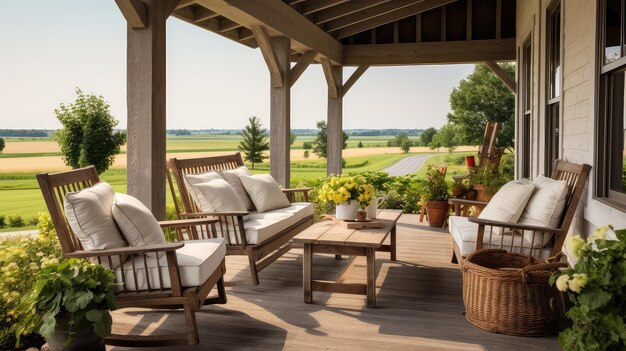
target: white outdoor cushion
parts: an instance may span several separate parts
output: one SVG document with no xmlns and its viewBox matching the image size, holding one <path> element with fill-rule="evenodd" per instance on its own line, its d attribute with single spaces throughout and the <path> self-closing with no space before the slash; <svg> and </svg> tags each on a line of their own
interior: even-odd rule
<svg viewBox="0 0 626 351">
<path fill-rule="evenodd" d="M 275 235 L 305 218 L 314 214 L 313 203 L 293 203 L 288 207 L 274 210 L 262 213 L 253 212 L 248 215 L 248 219 L 244 221 L 246 239 L 249 244 L 259 244 L 271 238 Z M 235 243 L 233 236 L 230 242 Z"/>
<path fill-rule="evenodd" d="M 242 166 L 235 169 L 229 170 L 221 170 L 220 173 L 222 177 L 226 180 L 233 189 L 235 193 L 239 196 L 244 205 L 246 210 L 254 210 L 254 205 L 248 194 L 244 188 L 240 179 L 240 175 L 251 175 L 251 174 L 246 166 Z"/>
<path fill-rule="evenodd" d="M 184 241 L 185 245 L 176 251 L 177 258 L 181 282 L 183 287 L 192 287 L 202 285 L 218 267 L 224 258 L 226 253 L 226 247 L 223 238 L 211 239 L 188 241 Z M 116 282 L 125 284 L 125 289 L 131 291 L 144 290 L 148 289 L 148 277 L 149 275 L 150 288 L 155 289 L 161 287 L 159 278 L 156 258 L 152 257 L 146 257 L 148 269 L 148 275 L 146 275 L 146 269 L 144 263 L 144 256 L 140 255 L 135 255 L 132 259 L 128 258 L 122 265 L 115 269 Z M 168 270 L 166 255 L 161 255 L 158 265 L 160 266 L 163 288 L 167 289 L 171 287 L 171 282 Z M 135 270 L 137 273 L 137 284 L 135 284 L 133 269 L 133 260 L 135 265 Z M 124 270 L 124 280 L 122 277 L 122 266 Z M 119 291 L 124 290 L 120 286 Z"/>
<path fill-rule="evenodd" d="M 80 242 L 84 250 L 98 250 L 119 248 L 128 246 L 117 226 L 113 218 L 112 211 L 113 202 L 115 193 L 109 184 L 105 182 L 100 182 L 91 187 L 82 190 L 77 192 L 70 192 L 65 195 L 64 208 L 67 220 L 72 230 Z M 120 264 L 116 256 L 113 260 L 113 268 Z M 108 261 L 102 263 L 108 267 Z M 92 262 L 97 263 L 97 259 L 92 259 Z"/>
<path fill-rule="evenodd" d="M 468 217 L 454 216 L 449 216 L 449 231 L 460 250 L 462 255 L 465 256 L 476 250 L 476 243 L 478 228 L 478 224 L 470 222 Z M 486 227 L 483 239 L 483 249 L 493 248 L 502 249 L 512 252 L 520 253 L 520 245 L 522 238 L 520 235 L 515 235 L 515 239 L 510 233 L 499 234 L 494 232 L 491 236 L 489 232 L 489 227 Z M 542 246 L 539 239 L 532 248 L 532 256 L 544 258 L 549 258 L 553 247 L 549 245 Z M 530 243 L 524 239 L 522 253 L 528 255 L 530 254 Z M 513 245 L 511 250 L 511 244 L 513 240 Z"/>
<path fill-rule="evenodd" d="M 112 210 L 113 217 L 129 245 L 135 247 L 149 245 L 161 244 L 166 242 L 163 232 L 158 222 L 148 208 L 137 199 L 129 195 L 116 193 L 114 199 Z M 156 256 L 156 253 L 147 253 L 146 255 Z"/>
<path fill-rule="evenodd" d="M 530 184 L 526 181 L 512 181 L 505 184 L 493 197 L 481 212 L 478 218 L 509 223 L 517 223 L 534 189 L 534 185 Z"/>
<path fill-rule="evenodd" d="M 203 196 L 207 200 L 208 208 L 202 210 L 209 212 L 219 212 L 242 211 L 246 211 L 246 208 L 240 199 L 228 183 L 223 179 L 216 179 L 205 183 L 199 183 L 194 186 Z"/>
<path fill-rule="evenodd" d="M 290 206 L 290 202 L 284 194 L 272 176 L 268 174 L 261 174 L 257 175 L 241 175 L 240 178 L 244 188 L 252 200 L 256 208 L 259 213 Z"/>
<path fill-rule="evenodd" d="M 556 180 L 539 175 L 532 183 L 536 186 L 518 222 L 520 224 L 539 226 L 546 226 L 554 228 L 558 228 L 565 205 L 566 198 L 568 193 L 568 186 L 565 180 Z M 543 242 L 544 246 L 551 239 L 551 235 L 544 235 Z M 532 231 L 525 231 L 524 236 L 529 236 L 528 240 L 532 240 Z M 541 238 L 537 237 L 536 240 Z"/>
<path fill-rule="evenodd" d="M 209 171 L 209 172 L 197 174 L 186 174 L 182 177 L 184 177 L 185 185 L 191 197 L 195 204 L 199 207 L 201 211 L 205 211 L 210 212 L 210 205 L 208 201 L 204 197 L 200 191 L 195 187 L 196 184 L 205 183 L 217 179 L 222 179 L 221 175 L 215 171 Z"/>
</svg>

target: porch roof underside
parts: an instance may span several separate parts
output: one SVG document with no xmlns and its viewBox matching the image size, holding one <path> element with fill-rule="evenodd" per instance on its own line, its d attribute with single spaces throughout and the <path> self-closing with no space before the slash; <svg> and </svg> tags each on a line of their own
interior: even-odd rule
<svg viewBox="0 0 626 351">
<path fill-rule="evenodd" d="M 314 55 L 314 61 L 319 63 L 327 57 L 333 65 L 347 66 L 467 63 L 515 60 L 515 0 L 266 0 L 260 1 L 238 0 L 179 0 L 172 16 L 252 48 L 258 47 L 258 32 L 254 29 L 263 27 L 270 36 L 285 36 L 291 39 L 292 61 L 297 61 L 303 54 Z"/>
</svg>

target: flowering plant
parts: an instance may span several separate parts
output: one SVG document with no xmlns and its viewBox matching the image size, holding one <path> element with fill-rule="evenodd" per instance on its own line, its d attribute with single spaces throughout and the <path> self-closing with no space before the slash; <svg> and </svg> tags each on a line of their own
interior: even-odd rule
<svg viewBox="0 0 626 351">
<path fill-rule="evenodd" d="M 613 231 L 613 226 L 607 225 L 597 229 L 586 241 L 579 236 L 574 236 L 566 242 L 566 250 L 573 258 L 578 260 L 573 267 L 556 273 L 550 279 L 550 284 L 556 284 L 557 289 L 566 293 L 573 305 L 566 314 L 573 323 L 571 327 L 564 330 L 559 336 L 559 341 L 565 350 L 622 350 L 626 348 L 626 230 Z"/>
<path fill-rule="evenodd" d="M 360 175 L 355 175 L 347 174 L 345 175 L 332 175 L 327 178 L 321 188 L 318 197 L 321 202 L 330 202 L 337 204 L 344 202 L 350 203 L 351 200 L 357 200 L 362 208 L 367 207 L 372 201 L 374 194 L 374 187 L 370 184 L 367 183 L 366 178 Z"/>
</svg>

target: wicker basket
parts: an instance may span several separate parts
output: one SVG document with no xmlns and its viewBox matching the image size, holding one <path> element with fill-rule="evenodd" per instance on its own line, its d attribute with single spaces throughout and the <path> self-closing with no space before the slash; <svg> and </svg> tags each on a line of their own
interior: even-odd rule
<svg viewBox="0 0 626 351">
<path fill-rule="evenodd" d="M 490 332 L 522 336 L 542 336 L 556 333 L 564 314 L 563 297 L 557 289 L 549 285 L 548 280 L 552 273 L 562 266 L 566 268 L 567 264 L 558 262 L 552 263 L 532 257 L 508 252 L 504 250 L 487 249 L 477 251 L 469 255 L 463 263 L 463 295 L 467 320 L 480 328 Z"/>
</svg>

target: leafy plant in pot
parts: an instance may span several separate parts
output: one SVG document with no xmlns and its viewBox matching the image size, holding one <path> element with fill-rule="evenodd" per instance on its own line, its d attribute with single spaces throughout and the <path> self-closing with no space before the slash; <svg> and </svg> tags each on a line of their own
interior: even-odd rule
<svg viewBox="0 0 626 351">
<path fill-rule="evenodd" d="M 428 216 L 429 226 L 434 227 L 442 227 L 445 221 L 447 213 L 449 209 L 448 200 L 450 196 L 448 190 L 448 186 L 445 180 L 444 175 L 435 168 L 429 166 L 426 173 L 426 180 L 423 184 L 422 192 L 423 201 L 426 201 L 426 209 Z"/>
<path fill-rule="evenodd" d="M 507 180 L 499 171 L 488 168 L 482 168 L 470 174 L 469 182 L 472 188 L 477 191 L 476 200 L 481 201 L 490 201 L 493 196 L 503 185 L 507 183 Z"/>
<path fill-rule="evenodd" d="M 114 292 L 115 280 L 113 272 L 100 265 L 91 264 L 83 260 L 69 259 L 41 270 L 32 290 L 22 298 L 18 307 L 28 317 L 22 321 L 16 330 L 19 345 L 21 336 L 29 334 L 33 330 L 45 337 L 49 348 L 53 351 L 86 350 L 105 350 L 103 337 L 110 335 L 112 321 L 109 311 L 117 308 Z"/>
</svg>

